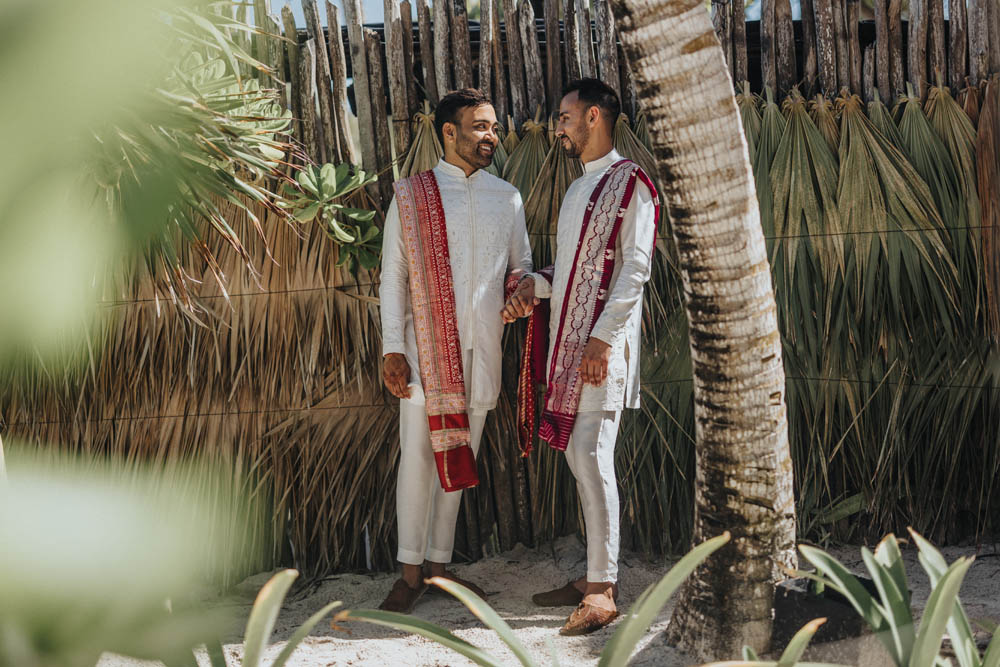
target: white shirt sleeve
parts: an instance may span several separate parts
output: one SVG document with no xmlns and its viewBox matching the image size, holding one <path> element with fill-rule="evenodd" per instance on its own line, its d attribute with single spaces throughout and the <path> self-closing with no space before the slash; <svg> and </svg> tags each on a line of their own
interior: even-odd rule
<svg viewBox="0 0 1000 667">
<path fill-rule="evenodd" d="M 409 299 L 408 276 L 408 262 L 395 197 L 388 208 L 383 234 L 380 297 L 380 309 L 382 328 L 382 348 L 383 356 L 392 353 L 405 354 L 405 331 L 406 313 Z"/>
<path fill-rule="evenodd" d="M 641 298 L 643 287 L 650 277 L 651 267 L 651 257 L 654 250 L 655 230 L 655 208 L 650 190 L 639 180 L 624 216 L 618 238 L 623 264 L 603 310 L 590 335 L 610 344 L 626 325 L 632 309 Z"/>
<path fill-rule="evenodd" d="M 531 273 L 533 264 L 531 248 L 526 228 L 524 208 L 520 192 L 514 194 L 515 219 L 509 243 L 508 272 L 517 271 L 526 274 Z"/>
</svg>

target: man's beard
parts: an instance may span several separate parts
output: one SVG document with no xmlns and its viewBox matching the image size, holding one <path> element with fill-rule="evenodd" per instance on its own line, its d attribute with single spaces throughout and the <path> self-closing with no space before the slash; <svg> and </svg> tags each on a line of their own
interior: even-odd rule
<svg viewBox="0 0 1000 667">
<path fill-rule="evenodd" d="M 484 141 L 476 143 L 472 141 L 463 141 L 457 148 L 456 152 L 467 162 L 479 169 L 482 169 L 490 166 L 492 162 L 495 149 L 495 145 L 490 142 Z M 490 149 L 485 156 L 480 150 L 480 147 L 487 147 Z"/>
<path fill-rule="evenodd" d="M 569 135 L 565 134 L 560 139 L 561 145 L 564 151 L 569 158 L 579 158 L 583 151 L 584 146 L 577 144 Z"/>
</svg>

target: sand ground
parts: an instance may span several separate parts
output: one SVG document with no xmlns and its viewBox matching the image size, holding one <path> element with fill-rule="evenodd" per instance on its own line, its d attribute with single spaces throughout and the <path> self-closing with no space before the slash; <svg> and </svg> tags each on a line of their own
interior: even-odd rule
<svg viewBox="0 0 1000 667">
<path fill-rule="evenodd" d="M 571 536 L 539 549 L 518 548 L 475 563 L 454 567 L 459 575 L 478 583 L 490 594 L 489 603 L 510 624 L 540 664 L 551 665 L 555 654 L 562 666 L 595 666 L 601 650 L 614 631 L 615 625 L 585 637 L 560 637 L 557 632 L 571 609 L 541 609 L 530 602 L 531 593 L 563 584 L 585 571 L 585 547 Z M 298 666 L 454 666 L 474 664 L 461 656 L 424 638 L 357 621 L 345 625 L 348 632 L 333 630 L 327 622 L 321 622 L 293 654 L 288 664 Z M 376 608 L 396 578 L 390 574 L 346 574 L 333 576 L 290 594 L 278 620 L 266 658 L 275 658 L 287 639 L 309 616 L 330 601 L 341 600 L 344 608 Z M 518 664 L 501 640 L 452 597 L 424 596 L 418 603 L 414 615 L 444 627 L 498 657 L 503 664 Z M 1000 620 L 1000 554 L 991 546 L 980 549 L 963 585 L 961 598 L 970 618 Z M 663 642 L 662 633 L 670 618 L 672 602 L 665 607 L 638 646 L 632 665 L 666 667 L 699 664 Z M 622 557 L 619 608 L 625 609 L 670 567 L 670 561 L 652 561 L 628 552 Z M 256 593 L 272 573 L 262 573 L 248 578 L 217 604 L 235 607 L 239 619 L 224 644 L 230 665 L 238 665 L 242 649 L 241 631 Z M 915 548 L 903 548 L 915 606 L 922 610 L 929 594 L 929 583 L 917 561 Z M 841 547 L 830 551 L 855 573 L 865 573 L 858 547 Z M 144 663 L 108 655 L 100 662 L 101 667 L 135 667 Z M 944 548 L 947 561 L 978 553 L 973 547 Z M 203 655 L 200 664 L 209 665 Z"/>
</svg>

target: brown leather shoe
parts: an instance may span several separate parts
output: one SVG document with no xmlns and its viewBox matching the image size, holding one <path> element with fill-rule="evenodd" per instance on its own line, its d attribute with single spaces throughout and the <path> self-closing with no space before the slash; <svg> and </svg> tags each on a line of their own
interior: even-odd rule
<svg viewBox="0 0 1000 667">
<path fill-rule="evenodd" d="M 393 586 L 388 595 L 379 607 L 382 610 L 407 614 L 411 613 L 417 601 L 428 588 L 427 583 L 421 582 L 417 588 L 411 588 L 403 578 L 399 578 L 394 582 Z"/>
<path fill-rule="evenodd" d="M 606 607 L 599 602 L 591 603 L 581 602 L 571 614 L 564 625 L 560 630 L 560 634 L 566 636 L 573 636 L 591 633 L 608 625 L 617 618 L 618 614 L 613 602 L 607 600 Z"/>
<path fill-rule="evenodd" d="M 446 571 L 444 575 L 437 575 L 445 579 L 459 584 L 467 588 L 477 596 L 484 600 L 487 598 L 487 594 L 484 590 L 474 583 L 459 577 L 450 571 Z M 431 585 L 428 590 L 428 594 L 437 595 L 445 595 L 451 597 L 447 592 L 435 585 Z M 428 573 L 424 575 L 430 577 Z"/>
<path fill-rule="evenodd" d="M 578 605 L 583 601 L 584 593 L 575 586 L 575 581 L 570 581 L 563 587 L 536 594 L 532 596 L 532 600 L 536 605 L 544 607 L 575 606 Z M 616 582 L 613 586 L 613 598 L 617 602 L 619 592 L 618 585 Z"/>
</svg>

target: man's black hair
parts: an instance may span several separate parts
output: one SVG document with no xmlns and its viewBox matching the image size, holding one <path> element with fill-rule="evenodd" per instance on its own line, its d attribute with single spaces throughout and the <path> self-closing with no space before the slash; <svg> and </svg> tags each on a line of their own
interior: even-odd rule
<svg viewBox="0 0 1000 667">
<path fill-rule="evenodd" d="M 469 107 L 477 108 L 492 103 L 490 99 L 480 90 L 471 88 L 465 88 L 448 93 L 440 100 L 435 112 L 435 130 L 439 141 L 444 147 L 443 128 L 444 124 L 449 122 L 458 125 L 459 112 L 463 109 Z"/>
<path fill-rule="evenodd" d="M 585 104 L 587 108 L 591 106 L 596 106 L 601 109 L 602 113 L 612 126 L 616 123 L 621 111 L 621 104 L 618 95 L 613 88 L 598 79 L 590 78 L 582 78 L 570 82 L 563 90 L 563 97 L 577 91 L 579 100 Z"/>
</svg>

